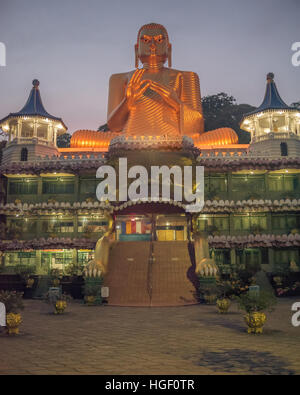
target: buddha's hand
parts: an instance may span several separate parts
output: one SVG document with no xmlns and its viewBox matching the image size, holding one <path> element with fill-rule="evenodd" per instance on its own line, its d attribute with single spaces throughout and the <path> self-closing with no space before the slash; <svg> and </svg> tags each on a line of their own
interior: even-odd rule
<svg viewBox="0 0 300 395">
<path fill-rule="evenodd" d="M 154 91 L 158 94 L 177 112 L 178 112 L 180 108 L 181 102 L 175 90 L 154 81 L 150 81 L 150 89 Z"/>
<path fill-rule="evenodd" d="M 150 85 L 151 81 L 149 80 L 145 80 L 141 81 L 141 79 L 143 75 L 145 70 L 143 69 L 138 69 L 133 73 L 132 77 L 129 82 L 126 91 L 126 97 L 127 103 L 129 108 L 132 108 L 135 104 L 135 103 L 143 94 L 148 88 Z"/>
</svg>

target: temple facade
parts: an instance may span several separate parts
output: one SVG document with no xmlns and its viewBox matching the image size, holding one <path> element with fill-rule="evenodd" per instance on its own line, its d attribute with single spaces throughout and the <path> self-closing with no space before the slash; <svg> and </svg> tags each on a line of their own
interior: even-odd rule
<svg viewBox="0 0 300 395">
<path fill-rule="evenodd" d="M 195 287 L 197 258 L 193 244 L 197 234 L 203 236 L 208 244 L 210 257 L 222 271 L 235 264 L 246 265 L 259 263 L 265 271 L 272 271 L 278 264 L 294 262 L 300 265 L 300 111 L 285 104 L 278 93 L 273 74 L 269 72 L 264 100 L 256 110 L 243 116 L 240 127 L 252 134 L 249 146 L 226 142 L 201 144 L 197 139 L 153 136 L 117 136 L 112 132 L 79 131 L 73 134 L 70 148 L 57 148 L 56 136 L 68 130 L 62 119 L 49 114 L 43 106 L 39 89 L 39 82 L 35 79 L 27 102 L 22 110 L 8 115 L 0 121 L 0 127 L 9 134 L 8 142 L 3 152 L 0 170 L 1 271 L 12 272 L 17 265 L 31 265 L 37 275 L 47 276 L 51 269 L 58 269 L 67 274 L 72 267 L 81 268 L 93 261 L 97 263 L 97 245 L 106 235 L 109 239 L 105 268 L 105 284 L 110 287 L 110 304 L 122 305 L 173 305 L 196 303 L 193 291 Z M 109 164 L 116 167 L 119 157 L 127 158 L 129 164 L 168 166 L 204 166 L 205 175 L 204 208 L 198 213 L 185 212 L 185 203 L 174 200 L 142 201 L 99 201 L 96 197 L 96 189 L 99 182 L 95 173 L 101 165 Z M 129 295 L 125 292 L 128 287 L 136 291 Z"/>
</svg>

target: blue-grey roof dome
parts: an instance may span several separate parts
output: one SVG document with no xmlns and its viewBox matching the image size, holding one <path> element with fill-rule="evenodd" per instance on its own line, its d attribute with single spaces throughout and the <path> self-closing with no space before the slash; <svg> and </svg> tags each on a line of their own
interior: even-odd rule
<svg viewBox="0 0 300 395">
<path fill-rule="evenodd" d="M 274 73 L 268 73 L 267 76 L 267 84 L 265 94 L 263 101 L 259 107 L 253 111 L 248 113 L 244 114 L 244 117 L 258 113 L 268 110 L 295 110 L 295 108 L 289 106 L 283 101 L 278 92 L 276 85 L 274 81 Z"/>
<path fill-rule="evenodd" d="M 33 87 L 31 91 L 27 101 L 25 105 L 19 112 L 11 113 L 0 121 L 0 124 L 10 117 L 34 116 L 39 116 L 54 120 L 60 121 L 67 130 L 67 128 L 61 118 L 53 116 L 46 111 L 43 105 L 39 89 L 39 81 L 35 78 L 32 83 Z"/>
</svg>

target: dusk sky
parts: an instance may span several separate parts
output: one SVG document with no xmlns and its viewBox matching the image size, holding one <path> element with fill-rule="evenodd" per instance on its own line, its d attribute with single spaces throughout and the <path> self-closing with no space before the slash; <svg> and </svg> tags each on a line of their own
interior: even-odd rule
<svg viewBox="0 0 300 395">
<path fill-rule="evenodd" d="M 111 73 L 130 71 L 134 68 L 134 46 L 140 25 L 151 22 L 161 23 L 167 28 L 173 48 L 173 68 L 197 72 L 200 78 L 202 96 L 224 92 L 234 96 L 238 103 L 247 103 L 258 107 L 264 95 L 267 72 L 274 72 L 278 89 L 284 101 L 288 104 L 300 100 L 300 68 L 292 65 L 291 58 L 293 53 L 291 47 L 294 42 L 300 42 L 300 0 L 158 0 L 50 0 L 0 0 L 0 42 L 5 43 L 7 54 L 6 67 L 0 67 L 0 118 L 21 109 L 27 100 L 34 78 L 40 79 L 40 88 L 44 106 L 49 113 L 63 118 L 71 133 L 78 129 L 96 129 L 106 121 L 108 82 Z"/>
</svg>

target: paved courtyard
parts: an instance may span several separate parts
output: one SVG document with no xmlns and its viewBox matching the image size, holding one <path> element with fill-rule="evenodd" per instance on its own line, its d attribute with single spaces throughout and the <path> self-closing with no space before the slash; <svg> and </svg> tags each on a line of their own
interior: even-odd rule
<svg viewBox="0 0 300 395">
<path fill-rule="evenodd" d="M 148 374 L 300 374 L 300 327 L 291 326 L 291 305 L 300 299 L 290 298 L 280 300 L 275 312 L 268 314 L 264 335 L 247 335 L 242 312 L 238 310 L 236 305 L 232 305 L 230 313 L 226 315 L 217 314 L 215 306 L 199 305 L 185 307 L 155 308 L 134 308 L 102 306 L 85 306 L 76 301 L 72 301 L 64 315 L 58 316 L 50 313 L 51 307 L 42 301 L 26 300 L 20 336 L 10 338 L 2 332 L 0 336 L 0 374 Z"/>
</svg>

